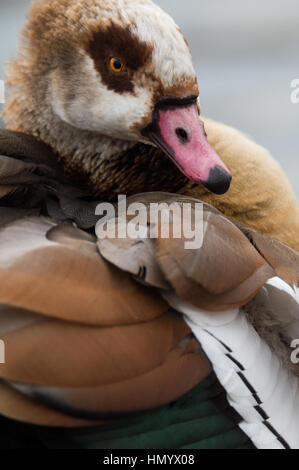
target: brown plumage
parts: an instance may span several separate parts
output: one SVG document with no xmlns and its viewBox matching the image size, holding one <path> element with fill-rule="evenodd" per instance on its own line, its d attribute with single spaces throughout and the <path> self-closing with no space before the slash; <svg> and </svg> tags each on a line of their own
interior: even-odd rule
<svg viewBox="0 0 299 470">
<path fill-rule="evenodd" d="M 0 389 L 0 413 L 21 420 L 55 426 L 95 425 L 108 419 L 120 419 L 124 413 L 149 409 L 171 402 L 198 384 L 211 370 L 183 320 L 161 296 L 160 292 L 176 292 L 181 298 L 214 312 L 237 305 L 245 305 L 270 277 L 278 275 L 290 282 L 298 281 L 298 255 L 281 244 L 232 222 L 211 206 L 204 205 L 205 236 L 202 250 L 184 250 L 184 239 L 154 240 L 99 240 L 91 233 L 96 222 L 95 209 L 98 202 L 69 180 L 52 158 L 52 153 L 39 142 L 35 148 L 32 138 L 2 130 L 0 134 L 2 149 L 8 156 L 0 157 L 1 218 L 0 233 L 0 334 L 6 345 L 6 363 L 0 366 L 0 375 L 3 380 Z M 182 196 L 155 193 L 136 196 L 128 202 L 199 202 Z"/>
<path fill-rule="evenodd" d="M 42 218 L 27 218 L 8 225 L 1 230 L 1 290 L 0 294 L 2 310 L 0 317 L 1 338 L 6 344 L 6 363 L 1 366 L 1 376 L 5 383 L 35 400 L 75 418 L 96 421 L 108 417 L 119 417 L 120 413 L 144 410 L 162 405 L 177 398 L 195 386 L 209 371 L 208 363 L 200 353 L 197 344 L 189 338 L 190 330 L 180 317 L 154 292 L 139 285 L 126 274 L 111 266 L 101 259 L 96 249 L 95 238 L 69 225 L 57 227 L 53 222 Z M 26 408 L 19 416 L 11 415 L 4 400 L 4 406 L 0 406 L 0 412 L 23 420 Z M 46 423 L 63 426 L 67 422 L 77 425 L 77 420 L 58 419 Z M 31 422 L 43 423 L 46 418 L 41 410 L 39 417 L 31 417 Z"/>
<path fill-rule="evenodd" d="M 250 301 L 269 278 L 277 275 L 291 283 L 298 282 L 298 255 L 289 249 L 226 218 L 224 214 L 264 233 L 271 234 L 298 250 L 299 211 L 296 201 L 285 177 L 278 166 L 268 154 L 236 131 L 211 121 L 205 121 L 209 141 L 232 171 L 233 183 L 227 195 L 219 197 L 188 181 L 162 152 L 143 139 L 141 130 L 152 120 L 154 103 L 165 95 L 181 99 L 198 94 L 198 89 L 187 47 L 175 25 L 159 11 L 155 17 L 158 24 L 150 42 L 141 40 L 142 33 L 152 32 L 149 24 L 140 34 L 135 18 L 141 7 L 152 6 L 147 0 L 124 2 L 133 9 L 116 13 L 109 3 L 90 0 L 40 0 L 34 5 L 24 32 L 26 47 L 10 68 L 8 75 L 12 91 L 5 113 L 10 130 L 0 130 L 0 335 L 6 346 L 6 363 L 0 365 L 0 413 L 24 421 L 54 426 L 79 426 L 94 425 L 106 419 L 120 419 L 124 413 L 142 411 L 170 403 L 200 383 L 211 371 L 209 364 L 182 318 L 161 295 L 170 292 L 212 312 L 243 305 Z M 142 191 L 163 191 L 179 193 L 174 196 L 164 194 L 141 196 L 143 203 L 152 199 L 187 201 L 184 195 L 210 202 L 222 212 L 206 204 L 204 208 L 205 237 L 202 249 L 187 251 L 183 248 L 184 239 L 161 239 L 134 243 L 130 240 L 109 240 L 97 242 L 94 232 L 96 221 L 95 208 L 101 200 L 115 200 L 119 193 L 133 195 Z M 137 56 L 126 55 L 138 68 L 125 83 L 110 79 L 102 68 L 112 43 L 111 53 L 119 54 L 114 30 L 110 25 L 111 41 L 103 34 L 112 16 L 123 33 L 134 24 L 140 47 Z M 159 39 L 165 25 L 170 45 L 164 49 Z M 131 30 L 123 39 L 130 48 L 134 37 Z M 98 42 L 103 43 L 105 51 L 98 51 Z M 116 109 L 115 119 L 109 115 Z M 110 95 L 115 100 L 110 107 Z"/>
<path fill-rule="evenodd" d="M 139 240 L 107 238 L 98 241 L 99 250 L 105 258 L 117 266 L 132 273 L 137 277 L 143 274 L 142 281 L 149 284 L 166 290 L 173 289 L 179 297 L 202 309 L 210 311 L 223 311 L 247 304 L 270 278 L 278 276 L 293 285 L 297 285 L 299 280 L 299 257 L 297 253 L 278 242 L 266 236 L 237 225 L 233 221 L 226 218 L 213 207 L 203 204 L 203 243 L 199 249 L 185 249 L 186 238 L 163 238 L 162 233 L 163 225 L 160 221 L 157 227 L 158 238 Z M 147 204 L 149 221 L 150 203 L 170 203 L 191 204 L 194 212 L 198 200 L 156 193 L 148 193 L 129 199 L 127 203 L 138 202 Z M 169 233 L 174 233 L 175 219 L 172 219 L 172 228 Z"/>
</svg>

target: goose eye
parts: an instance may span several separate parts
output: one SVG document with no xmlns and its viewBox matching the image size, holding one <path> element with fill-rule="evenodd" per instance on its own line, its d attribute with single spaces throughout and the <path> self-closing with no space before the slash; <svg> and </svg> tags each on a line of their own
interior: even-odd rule
<svg viewBox="0 0 299 470">
<path fill-rule="evenodd" d="M 124 65 L 120 59 L 114 58 L 110 58 L 110 62 L 109 63 L 110 67 L 114 72 L 118 73 L 123 72 L 127 72 L 126 66 Z"/>
</svg>

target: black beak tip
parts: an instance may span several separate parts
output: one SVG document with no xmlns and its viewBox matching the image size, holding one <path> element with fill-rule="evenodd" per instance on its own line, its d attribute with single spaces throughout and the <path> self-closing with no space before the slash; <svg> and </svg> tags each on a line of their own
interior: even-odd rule
<svg viewBox="0 0 299 470">
<path fill-rule="evenodd" d="M 217 165 L 211 169 L 209 175 L 208 181 L 202 182 L 207 189 L 213 193 L 219 195 L 225 194 L 229 189 L 231 184 L 232 178 L 231 174 L 219 166 Z"/>
</svg>

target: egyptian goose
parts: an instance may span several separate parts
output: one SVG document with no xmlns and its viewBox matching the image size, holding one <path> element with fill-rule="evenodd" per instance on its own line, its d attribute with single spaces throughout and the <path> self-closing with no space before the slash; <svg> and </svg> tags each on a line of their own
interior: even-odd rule
<svg viewBox="0 0 299 470">
<path fill-rule="evenodd" d="M 33 3 L 24 31 L 19 55 L 10 65 L 7 72 L 11 93 L 5 109 L 5 116 L 9 129 L 32 135 L 49 145 L 64 168 L 74 179 L 84 181 L 91 193 L 106 200 L 115 199 L 119 193 L 129 195 L 147 191 L 168 191 L 196 197 L 215 206 L 224 213 L 263 233 L 267 233 L 299 251 L 299 209 L 294 195 L 285 176 L 278 165 L 266 151 L 235 130 L 204 118 L 205 131 L 197 117 L 198 87 L 189 47 L 181 32 L 170 17 L 149 0 L 56 0 L 40 0 Z M 233 178 L 230 190 L 221 196 L 230 186 L 228 167 Z"/>
<path fill-rule="evenodd" d="M 204 200 L 228 190 L 231 180 L 225 156 L 235 170 L 233 177 L 242 184 L 248 167 L 263 168 L 263 151 L 236 132 L 206 120 L 209 136 L 219 156 L 206 140 L 203 125 L 197 121 L 197 87 L 188 46 L 172 20 L 150 1 L 41 1 L 34 4 L 25 33 L 27 39 L 25 53 L 14 62 L 8 77 L 13 89 L 6 113 L 11 130 L 0 131 L 0 336 L 5 346 L 5 362 L 0 365 L 0 424 L 10 444 L 10 429 L 31 446 L 101 448 L 208 448 L 297 447 L 297 370 L 289 360 L 287 343 L 298 328 L 298 256 L 295 251 L 240 224 L 257 225 L 280 238 L 296 248 L 297 207 L 284 176 L 270 157 L 266 156 L 269 187 L 283 190 L 287 232 L 271 214 L 276 206 L 265 187 L 257 192 L 256 204 L 251 198 L 251 213 L 246 216 L 245 205 L 237 212 L 237 196 L 211 200 L 223 212 L 240 220 L 233 222 L 210 205 L 204 205 L 205 236 L 202 248 L 185 252 L 182 240 L 141 240 L 138 252 L 130 240 L 96 239 L 94 228 L 98 220 L 95 209 L 102 200 L 114 200 L 118 194 L 135 194 L 144 189 L 147 195 L 135 196 L 134 202 L 169 201 L 196 203 L 185 196 L 148 193 L 152 189 L 192 194 Z M 274 376 L 283 381 L 276 391 L 290 396 L 284 423 L 273 410 L 276 401 L 269 403 L 270 389 L 259 382 L 272 357 Z M 261 366 L 255 370 L 238 346 L 243 338 L 253 354 L 260 345 Z M 246 175 L 252 184 L 239 200 L 253 194 L 255 181 Z M 283 305 L 284 315 L 273 307 L 274 297 Z M 259 390 L 266 409 L 253 402 Z M 243 142 L 246 166 L 238 156 Z M 179 259 L 183 270 L 173 270 Z M 235 383 L 242 371 L 245 381 Z M 244 396 L 243 382 L 250 384 Z M 150 139 L 164 151 L 150 145 Z"/>
</svg>

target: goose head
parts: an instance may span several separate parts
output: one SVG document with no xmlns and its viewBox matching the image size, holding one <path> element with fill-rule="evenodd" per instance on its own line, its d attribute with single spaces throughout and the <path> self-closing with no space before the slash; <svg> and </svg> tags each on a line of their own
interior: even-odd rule
<svg viewBox="0 0 299 470">
<path fill-rule="evenodd" d="M 37 136 L 55 149 L 67 166 L 85 166 L 92 179 L 96 179 L 100 169 L 109 167 L 113 171 L 113 157 L 139 144 L 157 147 L 163 152 L 186 178 L 205 187 L 216 194 L 223 194 L 229 189 L 231 180 L 230 172 L 208 142 L 203 123 L 199 116 L 198 85 L 188 44 L 180 30 L 172 19 L 150 0 L 38 0 L 32 6 L 28 22 L 23 32 L 26 43 L 22 56 L 13 63 L 8 74 L 13 90 L 12 97 L 5 111 L 11 126 Z"/>
</svg>

